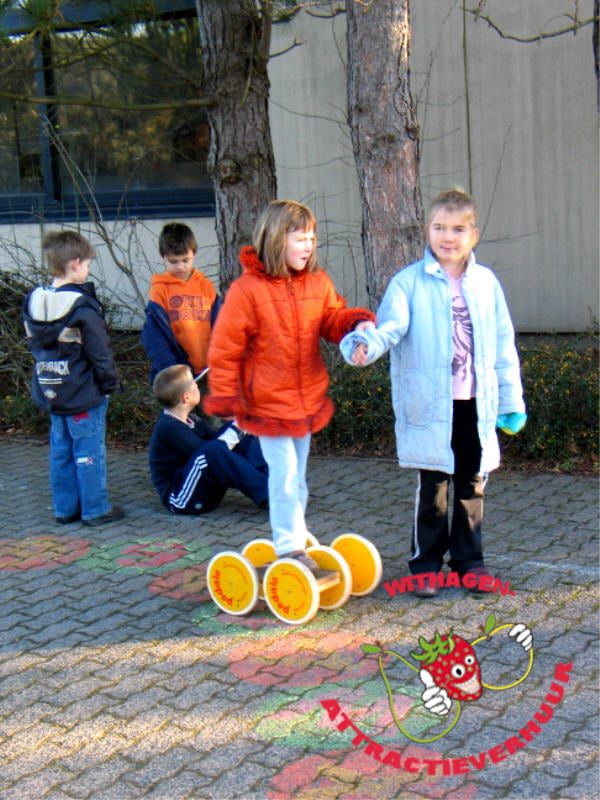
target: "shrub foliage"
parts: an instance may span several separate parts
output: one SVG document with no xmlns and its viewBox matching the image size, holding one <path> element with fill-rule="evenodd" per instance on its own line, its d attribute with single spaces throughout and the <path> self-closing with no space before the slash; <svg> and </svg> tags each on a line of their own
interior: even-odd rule
<svg viewBox="0 0 600 800">
<path fill-rule="evenodd" d="M 570 471 L 598 471 L 598 416 L 599 400 L 598 337 L 542 337 L 519 346 L 528 416 L 526 428 L 514 438 L 500 433 L 504 464 L 512 469 L 528 468 Z M 344 364 L 335 347 L 325 347 L 324 354 L 331 376 L 330 393 L 336 405 L 336 414 L 327 428 L 314 437 L 313 454 L 377 455 L 394 457 L 395 453 L 394 424 L 387 357 L 364 369 L 352 368 Z M 0 283 L 0 368 L 3 378 L 0 390 L 0 433 L 47 434 L 48 418 L 33 406 L 29 398 L 29 384 L 32 362 L 24 337 L 21 319 L 21 301 L 25 287 L 4 276 Z M 146 446 L 159 408 L 152 395 L 148 379 L 149 367 L 136 333 L 112 332 L 112 342 L 124 389 L 111 397 L 107 425 L 109 442 L 114 445 Z"/>
<path fill-rule="evenodd" d="M 598 339 L 587 337 L 539 337 L 539 341 L 519 345 L 525 397 L 528 415 L 527 426 L 516 436 L 500 435 L 504 464 L 512 468 L 534 468 L 569 471 L 597 470 L 599 431 L 598 419 L 599 399 Z M 364 369 L 355 369 L 345 366 L 340 359 L 330 355 L 331 393 L 337 408 L 336 414 L 329 426 L 315 437 L 315 449 L 321 452 L 339 452 L 366 455 L 373 453 L 394 456 L 395 449 L 389 375 L 387 358 Z"/>
</svg>

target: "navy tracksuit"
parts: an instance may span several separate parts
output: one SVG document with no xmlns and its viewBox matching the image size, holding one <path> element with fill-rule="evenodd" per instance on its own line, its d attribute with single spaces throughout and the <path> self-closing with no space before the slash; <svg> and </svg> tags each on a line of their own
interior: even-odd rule
<svg viewBox="0 0 600 800">
<path fill-rule="evenodd" d="M 266 506 L 268 499 L 268 467 L 263 457 L 257 437 L 245 434 L 234 448 L 230 449 L 225 441 L 218 438 L 232 423 L 228 423 L 214 432 L 200 419 L 191 414 L 189 425 L 163 411 L 154 428 L 149 447 L 149 461 L 152 480 L 164 506 L 174 513 L 201 514 L 212 510 L 218 506 L 229 488 L 236 488 L 248 497 L 258 506 Z"/>
</svg>

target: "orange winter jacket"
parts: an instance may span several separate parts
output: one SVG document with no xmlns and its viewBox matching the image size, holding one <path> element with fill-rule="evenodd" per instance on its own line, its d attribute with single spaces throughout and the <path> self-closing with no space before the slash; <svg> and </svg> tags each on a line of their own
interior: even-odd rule
<svg viewBox="0 0 600 800">
<path fill-rule="evenodd" d="M 170 326 L 178 343 L 185 351 L 194 372 L 199 372 L 206 366 L 206 356 L 211 330 L 211 313 L 217 294 L 214 284 L 199 270 L 194 269 L 186 282 L 166 272 L 152 275 L 149 293 L 149 300 L 157 303 L 164 308 L 168 316 Z"/>
<path fill-rule="evenodd" d="M 345 299 L 338 295 L 330 278 L 324 271 L 293 273 L 289 278 L 273 278 L 267 275 L 253 248 L 243 246 L 240 257 L 243 273 L 229 288 L 211 337 L 208 356 L 210 394 L 204 398 L 203 407 L 207 413 L 225 417 L 234 417 L 241 428 L 257 435 L 286 435 L 300 437 L 323 428 L 333 416 L 333 403 L 327 396 L 329 378 L 320 353 L 320 338 L 337 343 L 361 321 L 374 319 L 373 313 L 363 308 L 347 308 Z"/>
</svg>

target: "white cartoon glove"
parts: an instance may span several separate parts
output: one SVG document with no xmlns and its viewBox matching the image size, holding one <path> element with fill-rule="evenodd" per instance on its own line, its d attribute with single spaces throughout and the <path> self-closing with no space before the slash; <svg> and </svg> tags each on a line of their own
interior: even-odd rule
<svg viewBox="0 0 600 800">
<path fill-rule="evenodd" d="M 509 637 L 515 637 L 515 641 L 519 643 L 523 647 L 525 651 L 529 651 L 533 644 L 533 637 L 530 629 L 522 623 L 518 623 L 513 626 L 509 632 Z"/>
<path fill-rule="evenodd" d="M 445 689 L 436 685 L 430 673 L 424 669 L 420 669 L 419 676 L 425 687 L 421 698 L 427 710 L 439 716 L 444 716 L 448 714 L 450 710 L 452 702 Z"/>
</svg>

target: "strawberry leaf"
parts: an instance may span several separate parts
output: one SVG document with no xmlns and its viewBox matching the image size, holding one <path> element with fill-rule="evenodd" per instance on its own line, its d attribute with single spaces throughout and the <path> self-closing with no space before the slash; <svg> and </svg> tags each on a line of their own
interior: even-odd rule
<svg viewBox="0 0 600 800">
<path fill-rule="evenodd" d="M 496 617 L 492 612 L 487 618 L 485 624 L 484 629 L 485 635 L 489 635 L 496 625 Z"/>
<path fill-rule="evenodd" d="M 381 648 L 377 645 L 365 643 L 361 645 L 362 651 L 367 654 L 377 654 L 381 652 Z"/>
<path fill-rule="evenodd" d="M 412 652 L 412 650 L 410 654 L 415 660 L 420 661 L 424 661 L 428 660 L 430 657 L 429 653 L 423 652 Z"/>
</svg>

